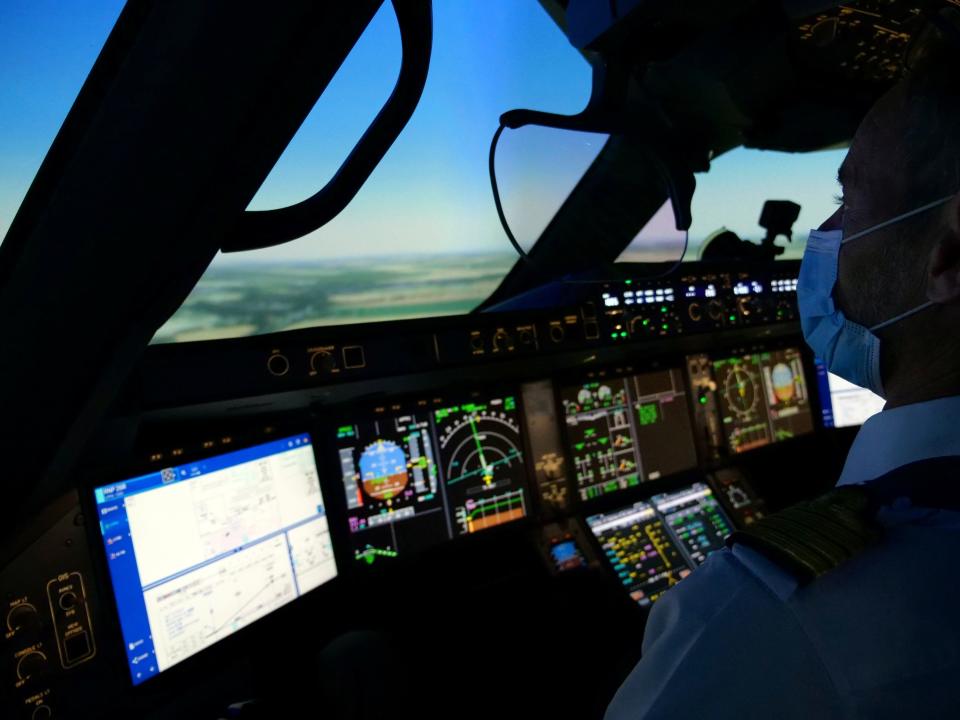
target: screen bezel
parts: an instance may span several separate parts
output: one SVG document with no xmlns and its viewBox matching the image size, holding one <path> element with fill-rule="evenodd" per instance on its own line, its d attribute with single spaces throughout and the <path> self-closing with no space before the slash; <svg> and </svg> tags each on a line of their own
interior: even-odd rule
<svg viewBox="0 0 960 720">
<path fill-rule="evenodd" d="M 487 538 L 525 532 L 532 524 L 539 523 L 542 516 L 542 506 L 529 461 L 531 454 L 521 388 L 523 381 L 513 383 L 477 384 L 476 389 L 404 395 L 380 401 L 332 405 L 323 409 L 326 419 L 317 430 L 316 451 L 326 459 L 320 470 L 321 476 L 328 477 L 331 487 L 335 486 L 339 531 L 343 539 L 341 545 L 344 562 L 339 571 L 344 577 L 364 578 L 398 570 L 445 551 L 451 545 L 470 545 L 483 542 Z M 425 547 L 400 554 L 389 563 L 365 565 L 356 561 L 353 555 L 352 539 L 336 439 L 336 429 L 349 422 L 365 422 L 400 414 L 416 412 L 430 413 L 431 429 L 434 425 L 433 410 L 473 400 L 511 395 L 515 398 L 523 453 L 523 485 L 529 504 L 528 513 L 522 518 L 471 534 L 444 538 Z M 439 464 L 439 444 L 436 449 Z"/>
<path fill-rule="evenodd" d="M 100 591 L 100 633 L 103 638 L 98 644 L 103 656 L 112 666 L 115 673 L 123 676 L 126 689 L 134 693 L 133 697 L 153 697 L 178 692 L 185 682 L 204 672 L 215 678 L 230 672 L 233 664 L 248 669 L 241 659 L 253 640 L 258 645 L 268 645 L 272 629 L 281 627 L 307 612 L 306 607 L 335 600 L 342 586 L 344 573 L 343 542 L 336 532 L 339 521 L 337 505 L 341 500 L 330 493 L 331 485 L 325 483 L 318 452 L 316 423 L 302 418 L 298 423 L 244 429 L 239 433 L 232 433 L 230 447 L 219 445 L 205 449 L 193 442 L 193 449 L 169 461 L 135 460 L 104 472 L 88 471 L 79 495 L 84 516 L 96 519 L 86 523 L 87 541 L 90 547 L 94 578 Z M 120 622 L 120 610 L 109 567 L 104 539 L 100 529 L 95 489 L 131 478 L 155 472 L 165 466 L 195 462 L 296 435 L 309 435 L 321 492 L 324 502 L 337 570 L 336 576 L 255 621 L 137 684 L 134 683 L 125 647 L 126 643 Z M 192 433 L 186 436 L 192 441 L 207 436 Z"/>
</svg>

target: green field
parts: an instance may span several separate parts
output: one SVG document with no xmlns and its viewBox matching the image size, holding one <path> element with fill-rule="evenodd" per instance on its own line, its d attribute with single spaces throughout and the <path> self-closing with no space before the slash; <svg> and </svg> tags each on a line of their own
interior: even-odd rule
<svg viewBox="0 0 960 720">
<path fill-rule="evenodd" d="M 343 260 L 312 263 L 252 263 L 216 264 L 210 268 L 178 311 L 155 335 L 154 343 L 226 338 L 316 326 L 467 313 L 490 295 L 517 259 L 514 254 L 487 254 L 453 255 Z"/>
</svg>

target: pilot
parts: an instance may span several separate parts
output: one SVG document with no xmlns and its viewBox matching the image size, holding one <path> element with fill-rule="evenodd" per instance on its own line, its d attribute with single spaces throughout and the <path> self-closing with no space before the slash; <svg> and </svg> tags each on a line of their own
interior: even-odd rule
<svg viewBox="0 0 960 720">
<path fill-rule="evenodd" d="M 826 496 L 776 514 L 742 533 L 653 606 L 645 633 L 642 658 L 619 689 L 606 713 L 607 720 L 660 718 L 886 718 L 960 716 L 960 372 L 960 79 L 956 57 L 933 70 L 908 75 L 873 107 L 860 126 L 838 175 L 843 188 L 842 206 L 809 239 L 801 269 L 798 294 L 804 337 L 833 372 L 886 398 L 885 410 L 865 422 L 854 442 L 836 488 Z"/>
</svg>

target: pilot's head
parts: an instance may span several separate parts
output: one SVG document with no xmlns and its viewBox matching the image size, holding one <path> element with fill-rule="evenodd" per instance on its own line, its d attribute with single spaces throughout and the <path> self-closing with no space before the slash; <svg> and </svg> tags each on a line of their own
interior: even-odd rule
<svg viewBox="0 0 960 720">
<path fill-rule="evenodd" d="M 950 62 L 910 74 L 872 108 L 859 128 L 838 175 L 843 188 L 841 208 L 811 238 L 801 274 L 801 312 L 804 317 L 804 331 L 812 347 L 832 369 L 852 381 L 882 392 L 891 407 L 960 393 L 960 71 L 960 49 Z M 831 281 L 831 251 L 837 276 L 832 298 L 847 320 L 846 327 L 836 312 L 831 318 L 814 295 Z"/>
</svg>

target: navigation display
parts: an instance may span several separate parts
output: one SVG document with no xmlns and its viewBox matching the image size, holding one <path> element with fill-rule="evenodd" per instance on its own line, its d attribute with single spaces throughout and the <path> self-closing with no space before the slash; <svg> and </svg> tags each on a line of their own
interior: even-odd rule
<svg viewBox="0 0 960 720">
<path fill-rule="evenodd" d="M 597 380 L 561 388 L 560 396 L 564 411 L 566 438 L 573 462 L 576 485 L 581 500 L 589 500 L 693 467 L 696 463 L 696 452 L 681 371 L 672 369 L 621 378 Z"/>
<path fill-rule="evenodd" d="M 800 352 L 794 348 L 712 360 L 712 365 L 720 413 L 728 450 L 735 454 L 808 433 L 813 432 L 813 421 Z"/>
<path fill-rule="evenodd" d="M 722 548 L 733 527 L 721 508 L 711 489 L 705 483 L 696 483 L 675 492 L 657 495 L 650 499 L 611 513 L 593 515 L 587 518 L 587 523 L 603 549 L 604 554 L 632 598 L 641 605 L 648 605 L 704 562 L 709 554 Z"/>
<path fill-rule="evenodd" d="M 294 436 L 95 488 L 95 502 L 133 684 L 139 684 L 334 578 L 338 574 L 309 434 Z"/>
<path fill-rule="evenodd" d="M 434 410 L 434 417 L 453 532 L 457 535 L 465 535 L 525 517 L 528 509 L 525 468 L 516 396 L 490 398 L 487 402 L 472 402 Z"/>
<path fill-rule="evenodd" d="M 439 485 L 439 475 L 430 427 L 428 412 L 375 419 L 367 422 L 341 426 L 337 430 L 337 443 L 347 506 L 349 530 L 356 539 L 353 549 L 356 560 L 371 564 L 379 557 L 395 557 L 400 547 L 421 549 L 446 538 L 449 532 Z"/>
<path fill-rule="evenodd" d="M 393 559 L 406 552 L 420 550 L 457 536 L 466 535 L 526 517 L 530 507 L 517 396 L 509 394 L 487 395 L 462 403 L 411 412 L 386 413 L 356 423 L 342 424 L 337 428 L 336 443 L 346 498 L 351 547 L 355 560 L 368 565 Z"/>
</svg>

